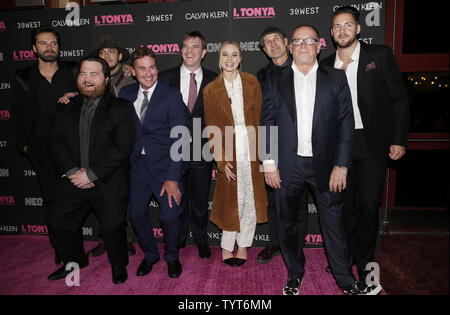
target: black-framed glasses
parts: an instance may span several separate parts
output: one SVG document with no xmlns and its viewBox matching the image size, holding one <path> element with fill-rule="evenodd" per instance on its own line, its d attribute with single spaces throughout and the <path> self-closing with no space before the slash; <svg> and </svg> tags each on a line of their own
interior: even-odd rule
<svg viewBox="0 0 450 315">
<path fill-rule="evenodd" d="M 294 46 L 300 46 L 303 42 L 307 45 L 313 45 L 320 41 L 319 40 L 315 38 L 305 38 L 307 39 L 299 38 L 294 38 L 296 39 L 292 39 L 291 42 Z"/>
</svg>

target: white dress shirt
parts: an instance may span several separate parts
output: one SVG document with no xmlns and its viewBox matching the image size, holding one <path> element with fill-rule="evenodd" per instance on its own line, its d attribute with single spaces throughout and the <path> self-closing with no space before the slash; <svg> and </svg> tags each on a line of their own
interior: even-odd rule
<svg viewBox="0 0 450 315">
<path fill-rule="evenodd" d="M 185 105 L 188 106 L 189 93 L 190 81 L 190 75 L 191 71 L 189 70 L 182 64 L 180 68 L 180 91 L 182 95 Z M 199 67 L 195 72 L 194 70 L 195 76 L 195 80 L 197 84 L 197 96 L 199 92 L 203 76 L 202 67 Z"/>
<path fill-rule="evenodd" d="M 294 82 L 295 98 L 297 117 L 297 128 L 298 142 L 297 155 L 305 157 L 313 157 L 312 144 L 312 127 L 316 92 L 317 74 L 318 64 L 317 61 L 306 75 L 300 72 L 294 62 L 291 67 L 292 67 L 294 74 Z"/>
<path fill-rule="evenodd" d="M 355 129 L 364 129 L 360 112 L 358 105 L 357 80 L 357 75 L 359 62 L 360 52 L 360 43 L 358 42 L 356 47 L 351 57 L 353 61 L 347 65 L 346 73 L 347 79 L 349 85 L 353 107 L 354 116 L 355 124 Z M 340 59 L 336 51 L 336 55 L 334 67 L 337 69 L 341 69 L 344 64 Z"/>
<path fill-rule="evenodd" d="M 137 115 L 140 119 L 140 114 L 141 108 L 144 98 L 144 89 L 141 87 L 143 86 L 139 86 L 138 94 L 136 99 L 134 103 L 133 104 Z M 147 97 L 150 103 L 151 98 L 157 84 L 157 82 L 155 82 L 155 84 L 148 90 L 148 94 Z M 141 153 L 145 155 L 145 151 L 143 146 Z M 147 107 L 147 112 L 149 109 L 149 107 Z"/>
</svg>

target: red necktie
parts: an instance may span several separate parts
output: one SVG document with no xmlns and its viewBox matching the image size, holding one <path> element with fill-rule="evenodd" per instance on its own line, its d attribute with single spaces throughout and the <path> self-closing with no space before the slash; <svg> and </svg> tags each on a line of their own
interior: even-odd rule
<svg viewBox="0 0 450 315">
<path fill-rule="evenodd" d="M 193 109 L 196 102 L 197 94 L 197 84 L 195 80 L 195 73 L 190 73 L 190 84 L 189 88 L 188 107 L 188 108 L 191 113 Z"/>
</svg>

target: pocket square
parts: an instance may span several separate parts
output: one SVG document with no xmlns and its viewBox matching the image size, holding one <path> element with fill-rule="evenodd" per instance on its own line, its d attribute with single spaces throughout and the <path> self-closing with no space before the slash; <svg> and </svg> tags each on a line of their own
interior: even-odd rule
<svg viewBox="0 0 450 315">
<path fill-rule="evenodd" d="M 366 69 L 365 71 L 367 72 L 375 69 L 376 68 L 376 64 L 375 61 L 370 62 L 372 63 L 367 64 Z"/>
</svg>

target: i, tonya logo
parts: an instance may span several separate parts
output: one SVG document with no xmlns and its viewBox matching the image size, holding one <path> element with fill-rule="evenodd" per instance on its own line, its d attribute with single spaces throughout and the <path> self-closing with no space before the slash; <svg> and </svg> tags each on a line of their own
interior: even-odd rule
<svg viewBox="0 0 450 315">
<path fill-rule="evenodd" d="M 276 14 L 274 8 L 275 7 L 258 7 L 256 8 L 233 8 L 233 19 L 237 19 L 256 18 L 275 18 Z"/>
<path fill-rule="evenodd" d="M 36 60 L 37 58 L 33 50 L 14 50 L 13 53 L 13 60 L 15 61 L 32 60 Z"/>
<path fill-rule="evenodd" d="M 118 14 L 116 15 L 108 15 L 94 16 L 95 26 L 114 25 L 130 25 L 134 24 L 134 20 L 132 14 Z"/>
<path fill-rule="evenodd" d="M 153 44 L 141 45 L 141 47 L 146 47 L 150 49 L 156 54 L 178 54 L 180 53 L 180 49 L 178 44 L 174 43 L 176 44 Z"/>
</svg>

